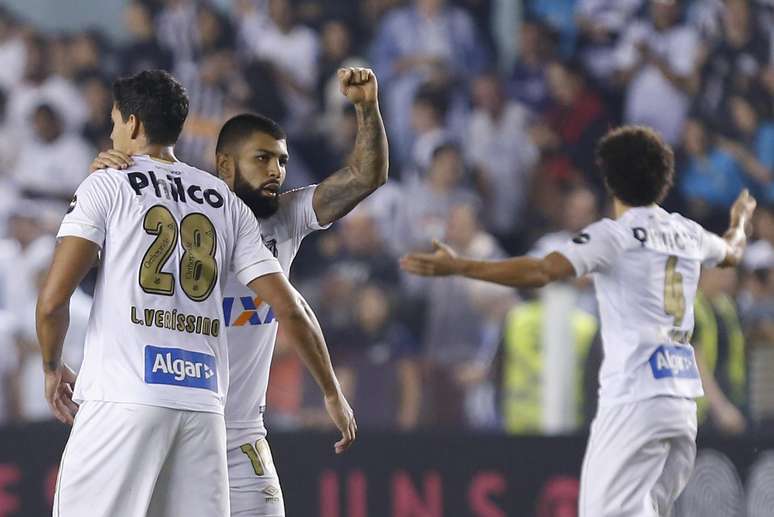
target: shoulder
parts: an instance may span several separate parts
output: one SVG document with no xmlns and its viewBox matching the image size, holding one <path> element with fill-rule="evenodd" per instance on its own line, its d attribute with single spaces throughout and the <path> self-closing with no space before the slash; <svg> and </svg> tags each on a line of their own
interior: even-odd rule
<svg viewBox="0 0 774 517">
<path fill-rule="evenodd" d="M 606 242 L 615 247 L 624 250 L 635 247 L 641 244 L 641 238 L 642 222 L 639 218 L 630 216 L 615 220 L 608 218 L 603 218 L 587 227 L 584 231 L 573 237 L 572 241 L 581 245 L 584 239 L 590 240 L 594 239 Z"/>
<path fill-rule="evenodd" d="M 109 168 L 98 170 L 88 175 L 83 181 L 80 188 L 86 188 L 101 191 L 115 191 L 120 189 L 125 172 L 117 169 Z"/>
</svg>

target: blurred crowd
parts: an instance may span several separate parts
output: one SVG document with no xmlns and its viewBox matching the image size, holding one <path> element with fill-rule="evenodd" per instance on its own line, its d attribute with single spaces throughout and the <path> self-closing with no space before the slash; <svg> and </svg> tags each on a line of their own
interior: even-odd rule
<svg viewBox="0 0 774 517">
<path fill-rule="evenodd" d="M 655 127 L 676 150 L 676 186 L 664 205 L 722 234 L 733 198 L 746 186 L 760 199 L 751 243 L 740 271 L 705 271 L 697 300 L 695 341 L 708 394 L 699 406 L 705 432 L 735 433 L 761 430 L 774 420 L 774 0 L 235 0 L 222 8 L 203 0 L 127 0 L 122 19 L 130 38 L 114 42 L 105 26 L 70 34 L 43 33 L 8 11 L 0 12 L 0 306 L 0 422 L 49 419 L 34 328 L 34 306 L 38 286 L 51 258 L 55 233 L 68 202 L 96 153 L 110 147 L 111 80 L 147 68 L 168 68 L 187 87 L 192 107 L 176 152 L 182 161 L 213 171 L 215 138 L 222 123 L 237 112 L 256 111 L 280 121 L 289 134 L 288 188 L 318 182 L 345 163 L 356 133 L 355 112 L 336 87 L 335 70 L 342 66 L 372 66 L 380 81 L 380 101 L 390 141 L 390 181 L 336 226 L 306 239 L 292 276 L 319 315 L 338 373 L 363 428 L 408 430 L 447 427 L 510 433 L 573 432 L 592 419 L 601 348 L 593 287 L 587 279 L 539 292 L 519 292 L 457 277 L 433 280 L 404 277 L 396 259 L 407 251 L 427 249 L 432 239 L 443 239 L 463 255 L 492 259 L 519 253 L 543 255 L 610 209 L 594 165 L 594 142 L 613 124 L 636 123 Z M 318 394 L 281 336 L 270 383 L 268 421 L 273 430 L 326 425 Z M 77 366 L 91 302 L 87 284 L 73 300 L 65 357 Z M 559 386 L 559 405 L 546 393 Z"/>
</svg>

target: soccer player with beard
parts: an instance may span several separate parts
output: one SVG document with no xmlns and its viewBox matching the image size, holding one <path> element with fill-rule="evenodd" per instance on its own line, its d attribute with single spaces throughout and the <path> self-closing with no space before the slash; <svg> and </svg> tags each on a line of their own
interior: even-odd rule
<svg viewBox="0 0 774 517">
<path fill-rule="evenodd" d="M 326 393 L 327 409 L 343 434 L 342 448 L 353 440 L 356 432 L 353 414 L 337 383 L 322 334 L 270 251 L 263 245 L 259 224 L 247 206 L 233 192 L 233 178 L 227 183 L 175 159 L 173 148 L 188 114 L 188 98 L 182 86 L 165 71 L 151 70 L 114 82 L 111 138 L 116 149 L 133 156 L 135 164 L 123 170 L 108 167 L 89 176 L 77 190 L 58 232 L 59 242 L 37 303 L 36 321 L 45 374 L 45 395 L 57 419 L 74 424 L 59 470 L 54 505 L 54 516 L 134 517 L 221 516 L 230 513 L 224 409 L 229 375 L 223 306 L 224 286 L 233 275 L 271 303 L 291 340 Z M 100 256 L 101 260 L 85 344 L 84 358 L 78 378 L 61 363 L 62 343 L 68 329 L 70 296 Z"/>
<path fill-rule="evenodd" d="M 673 152 L 653 129 L 627 125 L 610 131 L 599 143 L 596 154 L 606 187 L 614 200 L 614 219 L 597 220 L 544 258 L 519 257 L 496 261 L 468 260 L 458 256 L 446 245 L 436 242 L 434 253 L 412 253 L 401 260 L 402 269 L 421 276 L 457 275 L 519 288 L 539 288 L 551 282 L 593 274 L 601 317 L 604 358 L 600 372 L 599 408 L 593 422 L 582 470 L 579 509 L 580 517 L 632 516 L 649 517 L 671 515 L 672 506 L 691 476 L 696 450 L 697 417 L 694 399 L 704 394 L 691 342 L 694 322 L 694 300 L 702 266 L 734 267 L 739 263 L 746 245 L 746 229 L 757 203 L 745 189 L 730 209 L 730 227 L 722 238 L 703 229 L 700 225 L 676 213 L 668 213 L 658 205 L 673 184 Z"/>
<path fill-rule="evenodd" d="M 388 144 L 377 100 L 377 79 L 370 69 L 350 68 L 338 71 L 341 92 L 355 105 L 357 120 L 357 138 L 349 163 L 318 184 L 280 194 L 288 158 L 286 135 L 279 125 L 265 117 L 253 114 L 238 115 L 226 122 L 220 132 L 217 145 L 217 169 L 219 176 L 234 188 L 234 192 L 245 202 L 260 221 L 263 241 L 279 261 L 286 275 L 304 237 L 313 231 L 325 228 L 346 214 L 388 179 Z M 278 326 L 272 307 L 256 298 L 233 278 L 226 285 L 223 311 L 229 340 L 230 382 L 225 411 L 228 443 L 228 465 L 232 516 L 276 517 L 285 515 L 282 494 L 268 444 L 263 420 L 270 367 Z M 91 168 L 130 166 L 132 159 L 113 150 L 99 154 Z"/>
</svg>

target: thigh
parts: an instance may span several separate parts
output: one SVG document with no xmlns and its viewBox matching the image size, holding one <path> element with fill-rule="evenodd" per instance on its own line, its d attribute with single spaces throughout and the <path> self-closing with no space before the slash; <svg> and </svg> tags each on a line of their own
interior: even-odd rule
<svg viewBox="0 0 774 517">
<path fill-rule="evenodd" d="M 231 517 L 285 517 L 283 497 L 277 473 L 267 440 L 259 434 L 252 432 L 248 433 L 242 432 L 236 437 L 229 437 L 228 463 L 231 509 Z"/>
<path fill-rule="evenodd" d="M 177 423 L 175 411 L 142 405 L 87 401 L 81 405 L 63 456 L 58 477 L 53 512 L 53 517 L 145 517 L 159 473 L 172 441 Z"/>
<path fill-rule="evenodd" d="M 696 454 L 696 448 L 695 433 L 688 429 L 685 433 L 669 439 L 669 453 L 660 476 L 653 488 L 651 496 L 654 505 L 658 510 L 658 515 L 662 517 L 670 517 L 675 502 L 687 485 L 693 471 Z"/>
<path fill-rule="evenodd" d="M 155 488 L 147 517 L 224 517 L 229 514 L 225 424 L 222 415 L 203 412 L 183 411 L 182 422 L 175 437 Z"/>
<path fill-rule="evenodd" d="M 656 517 L 657 513 L 651 501 L 651 490 L 657 481 L 669 454 L 669 444 L 664 440 L 654 436 L 640 412 L 634 405 L 624 405 L 601 410 L 594 422 L 583 464 L 579 510 L 580 517 Z"/>
</svg>

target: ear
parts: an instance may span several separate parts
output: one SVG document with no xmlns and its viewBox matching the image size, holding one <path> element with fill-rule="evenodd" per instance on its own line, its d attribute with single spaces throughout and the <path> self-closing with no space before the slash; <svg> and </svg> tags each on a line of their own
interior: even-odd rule
<svg viewBox="0 0 774 517">
<path fill-rule="evenodd" d="M 127 122 L 128 122 L 130 129 L 130 137 L 134 140 L 138 138 L 140 133 L 141 123 L 137 117 L 133 114 L 130 114 Z"/>
<path fill-rule="evenodd" d="M 219 152 L 216 155 L 216 165 L 218 177 L 226 183 L 231 190 L 233 190 L 235 185 L 235 176 L 236 164 L 234 159 L 230 154 Z"/>
</svg>

